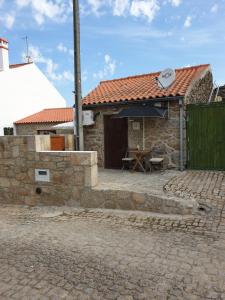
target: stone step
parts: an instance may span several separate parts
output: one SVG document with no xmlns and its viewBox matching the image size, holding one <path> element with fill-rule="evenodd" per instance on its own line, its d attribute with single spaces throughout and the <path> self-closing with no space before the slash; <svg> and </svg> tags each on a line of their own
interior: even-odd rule
<svg viewBox="0 0 225 300">
<path fill-rule="evenodd" d="M 129 210 L 146 211 L 165 214 L 175 214 L 188 215 L 192 214 L 196 209 L 197 203 L 192 199 L 183 199 L 165 195 L 152 195 L 148 193 L 144 193 L 129 191 L 110 189 L 105 189 L 96 188 L 92 189 L 87 189 L 83 192 L 81 196 L 80 203 L 81 207 L 86 208 L 103 208 L 112 209 Z"/>
</svg>

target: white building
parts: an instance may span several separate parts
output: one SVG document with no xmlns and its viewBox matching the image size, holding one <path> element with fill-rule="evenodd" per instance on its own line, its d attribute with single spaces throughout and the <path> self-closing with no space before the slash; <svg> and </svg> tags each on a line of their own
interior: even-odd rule
<svg viewBox="0 0 225 300">
<path fill-rule="evenodd" d="M 13 127 L 14 122 L 26 116 L 46 108 L 52 108 L 65 107 L 66 103 L 65 99 L 60 94 L 47 78 L 33 62 L 29 63 L 12 65 L 9 64 L 8 41 L 0 37 L 0 136 L 4 134 L 4 128 Z"/>
</svg>

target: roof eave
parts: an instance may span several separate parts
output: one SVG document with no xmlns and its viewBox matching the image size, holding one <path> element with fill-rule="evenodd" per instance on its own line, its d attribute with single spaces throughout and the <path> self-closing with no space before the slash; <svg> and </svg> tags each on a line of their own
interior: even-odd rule
<svg viewBox="0 0 225 300">
<path fill-rule="evenodd" d="M 184 95 L 179 95 L 175 96 L 165 97 L 160 97 L 142 100 L 131 100 L 133 101 L 127 100 L 111 102 L 100 103 L 92 104 L 83 104 L 82 106 L 84 110 L 93 108 L 104 107 L 122 106 L 127 105 L 136 105 L 145 104 L 149 104 L 157 102 L 170 101 L 179 101 L 180 99 L 184 99 Z"/>
</svg>

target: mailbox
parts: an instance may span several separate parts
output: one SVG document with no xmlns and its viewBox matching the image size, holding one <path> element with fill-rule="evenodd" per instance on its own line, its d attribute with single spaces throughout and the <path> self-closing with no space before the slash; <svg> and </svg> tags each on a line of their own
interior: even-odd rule
<svg viewBox="0 0 225 300">
<path fill-rule="evenodd" d="M 35 169 L 35 181 L 50 182 L 50 173 L 49 169 Z"/>
</svg>

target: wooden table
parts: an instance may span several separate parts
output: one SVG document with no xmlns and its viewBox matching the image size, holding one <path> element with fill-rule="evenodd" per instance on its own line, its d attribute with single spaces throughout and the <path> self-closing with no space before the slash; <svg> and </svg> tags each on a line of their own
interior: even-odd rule
<svg viewBox="0 0 225 300">
<path fill-rule="evenodd" d="M 144 160 L 146 156 L 150 154 L 150 151 L 148 150 L 130 150 L 129 153 L 130 155 L 131 153 L 133 158 L 134 156 L 135 161 L 134 165 L 132 169 L 132 171 L 134 171 L 138 169 L 139 166 L 140 168 L 143 172 L 146 172 L 146 169 L 144 167 Z"/>
</svg>

